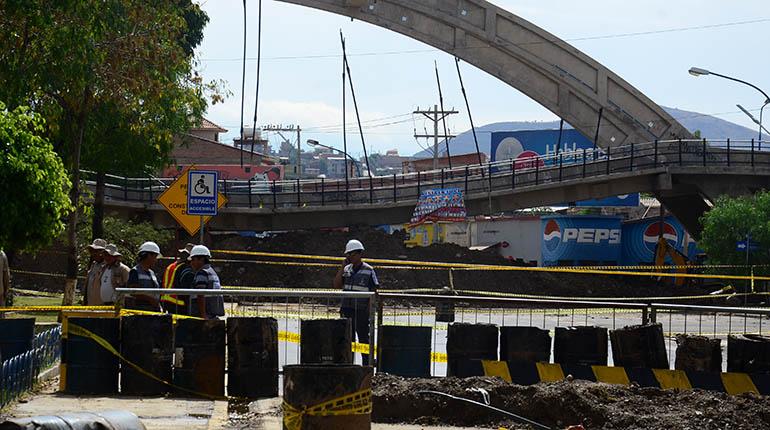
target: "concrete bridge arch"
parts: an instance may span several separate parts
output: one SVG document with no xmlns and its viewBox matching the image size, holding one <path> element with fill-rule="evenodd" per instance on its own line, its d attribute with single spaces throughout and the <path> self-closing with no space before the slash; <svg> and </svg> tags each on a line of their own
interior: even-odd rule
<svg viewBox="0 0 770 430">
<path fill-rule="evenodd" d="M 602 114 L 598 145 L 603 147 L 663 139 L 691 138 L 691 134 L 662 108 L 620 77 L 575 47 L 531 23 L 485 0 L 277 0 L 322 10 L 364 21 L 405 35 L 451 54 L 506 82 L 542 105 L 572 125 L 585 136 L 594 139 L 600 110 Z"/>
</svg>

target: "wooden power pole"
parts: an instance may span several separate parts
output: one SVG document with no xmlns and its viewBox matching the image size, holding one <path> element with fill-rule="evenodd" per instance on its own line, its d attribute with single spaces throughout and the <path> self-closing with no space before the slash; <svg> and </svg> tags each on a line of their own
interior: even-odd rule
<svg viewBox="0 0 770 430">
<path fill-rule="evenodd" d="M 434 126 L 434 131 L 433 135 L 423 134 L 415 134 L 414 137 L 419 138 L 433 139 L 433 169 L 438 171 L 439 138 L 449 139 L 455 137 L 454 135 L 446 134 L 439 134 L 439 123 L 445 118 L 450 115 L 460 113 L 455 110 L 444 111 L 446 110 L 439 110 L 438 105 L 434 105 L 433 110 L 422 110 L 418 109 L 412 113 L 417 114 L 421 114 L 433 122 Z"/>
</svg>

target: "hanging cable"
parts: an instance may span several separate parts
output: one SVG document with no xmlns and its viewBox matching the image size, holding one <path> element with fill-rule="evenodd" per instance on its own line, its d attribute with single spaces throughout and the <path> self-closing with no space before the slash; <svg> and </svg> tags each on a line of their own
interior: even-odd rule
<svg viewBox="0 0 770 430">
<path fill-rule="evenodd" d="M 260 86 L 260 76 L 261 54 L 261 38 L 262 16 L 262 0 L 258 0 L 258 17 L 257 40 L 257 53 L 256 76 L 255 105 L 251 141 L 251 150 L 249 163 L 253 163 L 254 146 L 256 134 L 256 127 L 258 115 L 259 92 Z"/>
<path fill-rule="evenodd" d="M 342 81 L 342 125 L 343 147 L 343 162 L 345 173 L 345 180 L 346 190 L 345 195 L 346 201 L 346 205 L 348 204 L 349 194 L 348 192 L 349 188 L 349 177 L 347 161 L 348 159 L 346 132 L 346 72 L 344 52 L 344 38 L 341 28 L 340 31 L 340 37 L 343 43 Z"/>
<path fill-rule="evenodd" d="M 242 71 L 242 84 L 241 99 L 240 122 L 240 131 L 241 147 L 239 152 L 240 154 L 240 166 L 243 167 L 243 145 L 244 129 L 243 125 L 244 121 L 245 87 L 245 77 L 246 57 L 247 35 L 247 18 L 246 11 L 247 13 L 246 0 L 243 0 L 243 48 Z"/>
<path fill-rule="evenodd" d="M 481 166 L 483 163 L 480 151 L 476 132 L 472 117 L 470 108 L 460 69 L 460 59 L 457 57 L 455 57 L 456 66 L 459 80 L 461 87 L 462 94 L 465 102 L 468 113 L 470 123 L 475 145 L 479 165 Z M 482 171 L 482 177 L 483 175 L 483 169 Z"/>
<path fill-rule="evenodd" d="M 343 60 L 344 66 L 347 72 L 348 80 L 354 105 L 355 112 L 357 121 L 366 164 L 368 176 L 371 177 L 371 167 L 369 161 L 362 127 L 355 93 L 353 83 L 351 71 L 347 59 L 346 52 L 345 39 L 340 31 L 343 54 Z"/>
<path fill-rule="evenodd" d="M 453 167 L 451 157 L 449 145 L 449 137 L 447 129 L 446 120 L 446 114 L 443 114 L 444 110 L 443 100 L 443 96 L 441 86 L 437 64 L 437 63 L 434 59 L 434 64 L 439 94 L 440 103 L 440 107 L 442 112 L 442 118 L 446 150 L 448 162 L 448 166 L 451 172 Z"/>
</svg>

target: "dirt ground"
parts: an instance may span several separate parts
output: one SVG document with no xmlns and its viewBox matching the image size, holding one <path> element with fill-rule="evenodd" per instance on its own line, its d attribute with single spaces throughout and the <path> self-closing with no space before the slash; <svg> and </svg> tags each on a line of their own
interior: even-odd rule
<svg viewBox="0 0 770 430">
<path fill-rule="evenodd" d="M 563 428 L 581 423 L 586 429 L 735 429 L 770 429 L 770 398 L 751 394 L 732 396 L 726 394 L 700 390 L 683 391 L 621 386 L 574 380 L 523 386 L 509 384 L 498 378 L 482 377 L 467 378 L 409 379 L 378 373 L 373 380 L 373 421 L 389 423 L 396 422 L 417 423 L 425 425 L 498 426 L 509 428 L 528 428 L 486 408 L 439 396 L 417 393 L 423 390 L 438 391 L 483 402 L 482 394 L 470 389 L 481 388 L 488 391 L 491 405 L 548 426 Z"/>
<path fill-rule="evenodd" d="M 474 251 L 452 244 L 443 244 L 426 247 L 406 248 L 403 233 L 387 234 L 373 228 L 363 227 L 340 231 L 307 230 L 282 233 L 268 238 L 242 237 L 236 234 L 211 236 L 207 239 L 211 249 L 218 249 L 318 255 L 340 255 L 348 239 L 357 237 L 366 245 L 366 257 L 390 259 L 491 264 L 513 264 L 492 250 Z M 474 271 L 453 271 L 454 288 L 461 290 L 480 290 L 528 294 L 584 297 L 632 297 L 690 295 L 710 292 L 714 288 L 691 287 L 675 288 L 667 284 L 660 284 L 650 277 L 627 277 L 614 275 L 562 274 L 530 272 Z M 330 288 L 336 268 L 294 267 L 235 262 L 216 262 L 215 266 L 224 285 L 297 288 Z M 420 270 L 380 269 L 378 275 L 382 288 L 391 289 L 440 288 L 449 285 L 449 270 Z M 12 263 L 13 268 L 31 271 L 64 274 L 66 262 L 63 247 L 55 247 L 32 255 L 17 254 Z M 64 278 L 14 274 L 14 284 L 19 288 L 59 292 L 63 289 Z M 182 239 L 160 246 L 165 255 L 171 255 L 187 241 Z M 242 260 L 266 260 L 266 258 L 215 254 L 215 258 Z M 168 264 L 167 260 L 160 263 L 158 271 Z"/>
</svg>

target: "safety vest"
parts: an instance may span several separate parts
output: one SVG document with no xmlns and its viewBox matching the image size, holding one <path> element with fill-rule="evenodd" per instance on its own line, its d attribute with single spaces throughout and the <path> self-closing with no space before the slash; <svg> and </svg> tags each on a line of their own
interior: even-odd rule
<svg viewBox="0 0 770 430">
<path fill-rule="evenodd" d="M 166 289 L 173 288 L 174 280 L 177 272 L 180 267 L 179 263 L 175 261 L 169 265 L 166 269 L 164 273 L 163 280 L 163 288 Z M 165 294 L 161 296 L 160 301 L 168 303 L 182 306 L 186 303 L 182 300 L 178 299 L 176 295 Z"/>
</svg>

